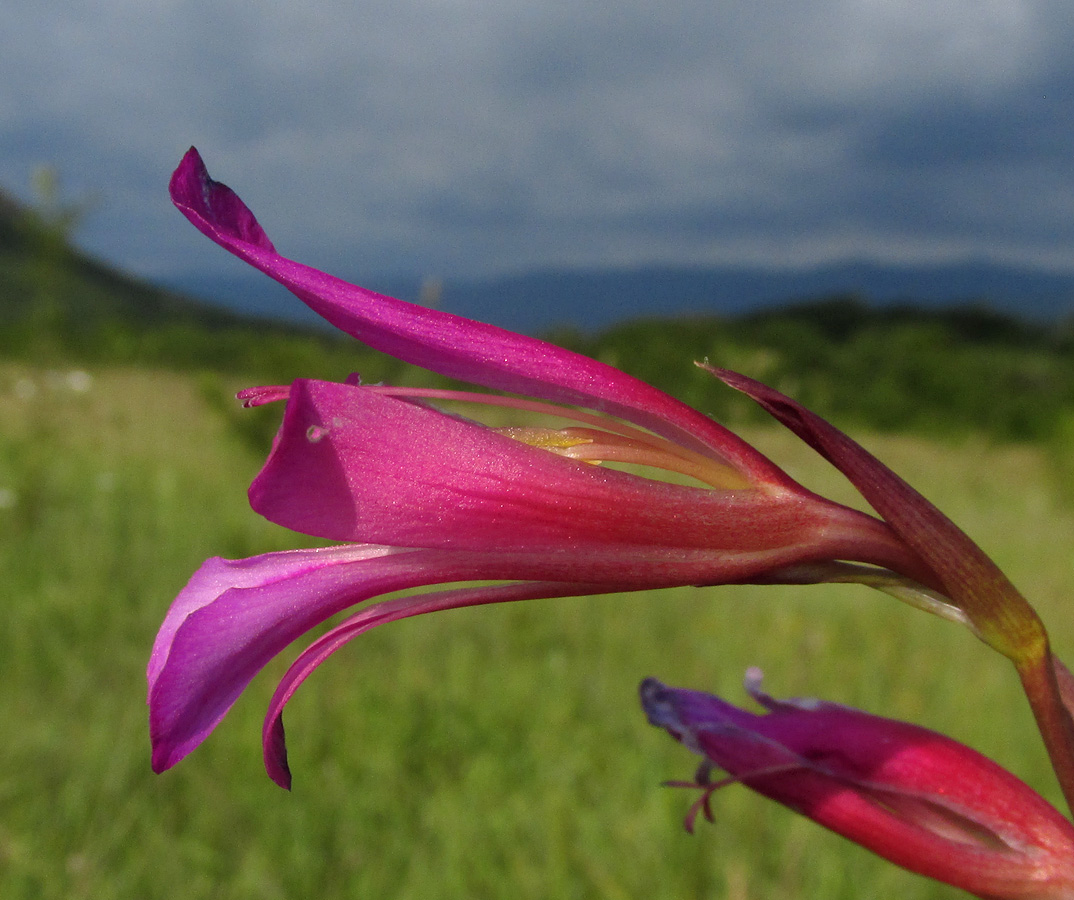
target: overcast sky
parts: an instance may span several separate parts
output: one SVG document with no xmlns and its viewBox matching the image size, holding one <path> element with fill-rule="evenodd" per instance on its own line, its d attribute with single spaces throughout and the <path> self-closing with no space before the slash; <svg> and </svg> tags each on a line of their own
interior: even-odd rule
<svg viewBox="0 0 1074 900">
<path fill-rule="evenodd" d="M 194 232 L 166 201 L 168 176 L 189 144 L 198 145 L 214 177 L 238 190 L 284 253 L 343 275 L 414 273 L 469 277 L 553 266 L 741 263 L 783 266 L 857 259 L 916 262 L 976 257 L 1074 271 L 1074 4 L 1069 0 L 603 0 L 313 0 L 303 4 L 199 0 L 5 0 L 0 42 L 0 184 L 25 198 L 35 165 L 56 165 L 69 197 L 95 196 L 98 205 L 79 235 L 83 245 L 144 275 L 170 277 L 196 270 L 224 270 L 224 254 Z"/>
</svg>

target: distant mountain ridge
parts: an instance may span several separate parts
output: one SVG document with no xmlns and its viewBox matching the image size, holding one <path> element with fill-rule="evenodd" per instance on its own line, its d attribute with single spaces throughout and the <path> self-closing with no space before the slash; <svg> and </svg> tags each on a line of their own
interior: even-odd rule
<svg viewBox="0 0 1074 900">
<path fill-rule="evenodd" d="M 446 281 L 443 293 L 445 307 L 524 331 L 536 331 L 555 323 L 570 324 L 585 330 L 600 330 L 625 319 L 687 315 L 733 316 L 803 301 L 839 296 L 854 296 L 874 305 L 902 304 L 929 307 L 970 304 L 987 305 L 1016 317 L 1039 321 L 1060 319 L 1074 310 L 1074 273 L 1054 273 L 980 262 L 928 266 L 891 266 L 869 263 L 852 263 L 805 269 L 717 268 L 710 269 L 646 268 L 631 271 L 549 272 L 456 284 Z"/>
<path fill-rule="evenodd" d="M 526 333 L 539 334 L 556 327 L 573 327 L 591 333 L 630 319 L 700 315 L 735 316 L 762 309 L 836 296 L 853 296 L 879 306 L 902 304 L 934 307 L 966 304 L 985 305 L 1019 318 L 1040 321 L 1058 320 L 1074 312 L 1074 273 L 1053 272 L 981 261 L 909 266 L 851 263 L 799 269 L 650 267 L 631 269 L 534 271 L 492 278 L 444 280 L 440 309 Z M 214 297 L 234 310 L 311 323 L 312 318 L 299 301 L 255 271 L 247 277 L 210 278 L 190 277 L 173 281 L 175 287 L 200 297 Z M 402 299 L 417 301 L 422 281 L 416 277 L 365 277 L 351 273 L 336 273 L 355 282 Z"/>
<path fill-rule="evenodd" d="M 793 269 L 730 266 L 709 268 L 658 266 L 612 269 L 531 271 L 492 278 L 444 279 L 439 307 L 454 313 L 533 335 L 564 327 L 594 333 L 632 319 L 692 316 L 733 317 L 799 302 L 853 296 L 873 306 L 916 305 L 926 309 L 963 304 L 985 305 L 1014 317 L 1039 322 L 1060 320 L 1074 312 L 1074 272 L 1057 272 L 973 260 L 949 264 L 901 266 L 862 262 Z M 88 327 L 112 318 L 141 329 L 178 322 L 210 328 L 249 326 L 328 330 L 327 325 L 284 289 L 253 269 L 224 277 L 195 274 L 155 284 L 123 272 L 49 235 L 47 222 L 0 189 L 0 325 L 23 319 L 32 305 L 51 293 L 55 313 L 77 327 Z M 421 277 L 368 277 L 343 271 L 337 274 L 378 291 L 415 302 L 421 295 Z"/>
</svg>

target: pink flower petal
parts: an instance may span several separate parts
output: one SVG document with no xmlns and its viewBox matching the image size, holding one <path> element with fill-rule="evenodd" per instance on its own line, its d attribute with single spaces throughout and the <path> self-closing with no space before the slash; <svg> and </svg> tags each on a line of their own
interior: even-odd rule
<svg viewBox="0 0 1074 900">
<path fill-rule="evenodd" d="M 151 690 L 167 660 L 176 633 L 187 618 L 211 603 L 230 589 L 257 589 L 276 584 L 287 583 L 307 573 L 335 563 L 377 558 L 394 552 L 388 548 L 371 546 L 349 546 L 345 547 L 287 551 L 238 560 L 211 558 L 202 564 L 173 602 L 156 637 L 147 669 L 147 681 Z"/>
<path fill-rule="evenodd" d="M 305 679 L 328 657 L 351 640 L 378 625 L 425 613 L 485 604 L 511 602 L 528 599 L 589 595 L 617 591 L 618 587 L 596 584 L 549 582 L 524 582 L 524 583 L 468 588 L 428 593 L 386 601 L 364 609 L 331 630 L 308 647 L 292 664 L 278 686 L 269 705 L 263 730 L 263 748 L 266 770 L 274 782 L 288 790 L 291 786 L 291 774 L 288 766 L 282 713 L 285 706 Z"/>
<path fill-rule="evenodd" d="M 769 582 L 778 580 L 778 569 L 834 552 L 828 534 L 781 546 L 720 551 L 620 545 L 511 552 L 428 549 L 411 550 L 363 544 L 271 554 L 238 561 L 215 559 L 207 561 L 173 603 L 155 644 L 148 670 L 151 737 L 154 769 L 159 772 L 175 764 L 205 739 L 258 671 L 297 637 L 336 613 L 379 594 L 430 584 L 472 581 L 556 581 L 562 586 L 549 595 L 576 594 L 603 584 L 602 590 L 635 590 L 658 587 L 723 583 L 760 577 Z"/>
<path fill-rule="evenodd" d="M 907 562 L 904 550 L 876 520 L 803 491 L 756 490 L 728 491 L 674 485 L 568 459 L 454 417 L 359 387 L 328 382 L 300 381 L 294 384 L 281 431 L 268 463 L 251 488 L 251 503 L 258 512 L 284 527 L 330 539 L 413 547 L 432 547 L 504 552 L 581 550 L 636 545 L 640 554 L 652 549 L 704 550 L 712 557 L 792 549 L 801 559 L 850 558 L 886 566 Z"/>
<path fill-rule="evenodd" d="M 374 348 L 408 362 L 471 383 L 548 400 L 591 408 L 617 415 L 692 448 L 701 449 L 733 465 L 753 480 L 786 485 L 787 476 L 757 451 L 719 424 L 666 394 L 607 365 L 538 340 L 391 298 L 356 286 L 280 256 L 248 208 L 229 187 L 211 179 L 197 151 L 191 147 L 173 175 L 171 185 L 172 201 L 203 234 L 287 287 L 307 305 L 337 327 Z"/>
<path fill-rule="evenodd" d="M 195 748 L 222 718 L 257 671 L 292 640 L 332 614 L 377 593 L 422 582 L 423 567 L 413 554 L 387 548 L 357 546 L 277 553 L 234 562 L 217 558 L 206 561 L 173 603 L 155 644 L 149 667 L 150 728 L 155 772 L 170 767 Z"/>
</svg>

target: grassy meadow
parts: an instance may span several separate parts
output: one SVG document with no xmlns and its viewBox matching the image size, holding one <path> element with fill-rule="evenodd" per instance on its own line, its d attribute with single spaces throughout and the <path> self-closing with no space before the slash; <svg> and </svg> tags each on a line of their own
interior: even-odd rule
<svg viewBox="0 0 1074 900">
<path fill-rule="evenodd" d="M 1011 668 L 963 630 L 856 587 L 711 588 L 550 601 L 447 613 L 376 628 L 332 659 L 299 692 L 286 717 L 295 790 L 284 793 L 264 776 L 260 758 L 260 717 L 287 658 L 262 673 L 211 739 L 176 768 L 158 777 L 150 772 L 143 671 L 154 634 L 172 598 L 206 556 L 242 556 L 295 546 L 300 540 L 258 518 L 246 506 L 245 489 L 263 459 L 261 418 L 244 427 L 220 399 L 247 382 L 240 376 L 203 376 L 137 367 L 48 368 L 8 361 L 0 364 L 0 561 L 5 578 L 0 649 L 0 895 L 5 900 L 203 898 L 466 898 L 647 900 L 801 898 L 945 898 L 963 895 L 901 871 L 738 786 L 714 796 L 715 822 L 689 837 L 680 823 L 695 795 L 660 783 L 692 774 L 695 758 L 643 719 L 635 689 L 645 675 L 745 701 L 739 683 L 748 664 L 762 665 L 771 693 L 816 695 L 941 729 L 994 757 L 1059 803 L 1057 791 Z M 1002 565 L 1048 621 L 1059 653 L 1074 658 L 1074 621 L 1068 612 L 1074 575 L 1074 510 L 1057 495 L 1047 455 L 1035 446 L 995 443 L 971 435 L 937 444 L 921 438 L 856 435 L 963 525 Z M 849 501 L 854 495 L 820 459 L 777 428 L 750 426 L 748 436 L 810 487 Z M 272 408 L 241 415 L 279 416 Z"/>
</svg>

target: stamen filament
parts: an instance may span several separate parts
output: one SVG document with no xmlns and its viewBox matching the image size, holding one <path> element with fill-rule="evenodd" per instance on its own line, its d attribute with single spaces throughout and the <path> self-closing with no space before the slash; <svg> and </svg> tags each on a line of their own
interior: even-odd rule
<svg viewBox="0 0 1074 900">
<path fill-rule="evenodd" d="M 577 459 L 595 462 L 607 461 L 645 465 L 686 475 L 714 488 L 730 490 L 748 489 L 755 486 L 742 473 L 714 453 L 710 456 L 681 446 L 659 436 L 611 418 L 539 401 L 473 392 L 380 385 L 368 385 L 365 389 L 403 398 L 434 399 L 496 406 L 564 418 L 594 426 L 590 429 L 568 428 L 562 430 L 521 428 L 496 430 L 516 436 L 528 433 L 522 441 Z M 529 439 L 536 432 L 568 435 L 564 442 L 554 438 Z M 585 433 L 587 437 L 576 441 L 570 436 Z"/>
</svg>

